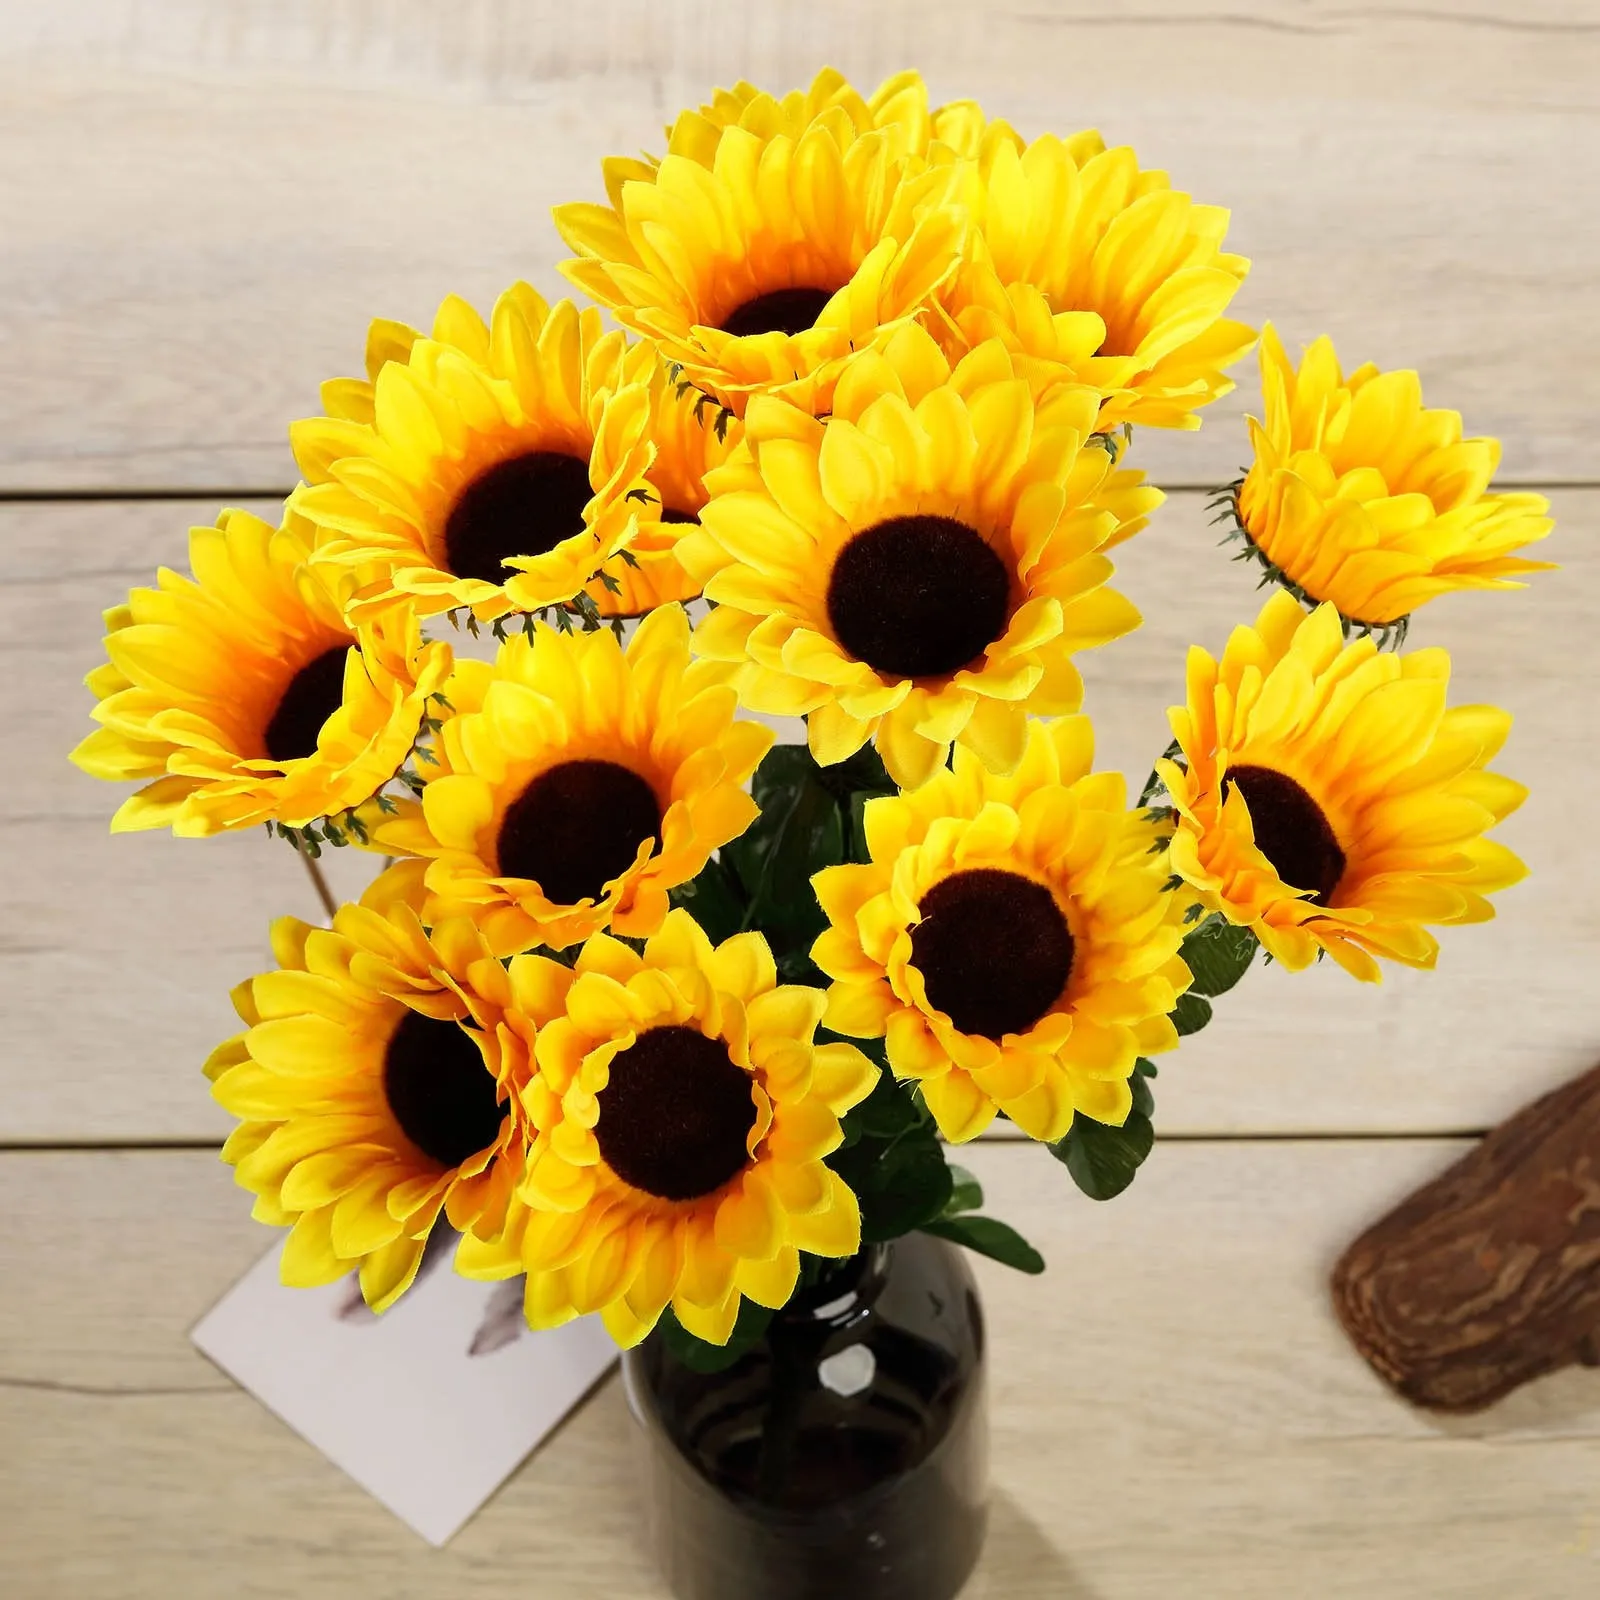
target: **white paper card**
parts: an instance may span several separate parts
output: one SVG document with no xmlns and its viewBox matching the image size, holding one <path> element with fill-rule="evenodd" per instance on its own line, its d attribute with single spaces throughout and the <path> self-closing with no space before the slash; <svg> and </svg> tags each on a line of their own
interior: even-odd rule
<svg viewBox="0 0 1600 1600">
<path fill-rule="evenodd" d="M 521 1318 L 522 1279 L 492 1284 L 468 1281 L 449 1269 L 447 1240 L 434 1243 L 415 1287 L 380 1318 L 367 1311 L 353 1277 L 319 1290 L 286 1289 L 278 1279 L 278 1246 L 254 1266 L 193 1330 L 192 1339 L 202 1352 L 434 1546 L 445 1543 L 611 1366 L 618 1352 L 597 1318 L 585 1318 L 555 1330 L 531 1334 Z"/>
</svg>

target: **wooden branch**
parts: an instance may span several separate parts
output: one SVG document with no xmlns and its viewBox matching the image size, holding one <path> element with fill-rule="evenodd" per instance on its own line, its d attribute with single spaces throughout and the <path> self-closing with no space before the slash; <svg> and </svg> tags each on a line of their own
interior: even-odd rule
<svg viewBox="0 0 1600 1600">
<path fill-rule="evenodd" d="M 1335 1309 L 1351 1340 L 1380 1375 L 1413 1404 L 1442 1411 L 1469 1412 L 1485 1408 L 1530 1379 L 1575 1363 L 1600 1366 L 1600 1067 L 1537 1101 L 1486 1137 L 1472 1152 L 1359 1237 L 1331 1275 Z"/>
</svg>

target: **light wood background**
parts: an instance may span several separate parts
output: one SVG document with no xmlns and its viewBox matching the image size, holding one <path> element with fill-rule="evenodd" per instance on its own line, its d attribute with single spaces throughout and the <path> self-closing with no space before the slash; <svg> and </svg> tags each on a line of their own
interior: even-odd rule
<svg viewBox="0 0 1600 1600">
<path fill-rule="evenodd" d="M 355 369 L 369 315 L 423 321 L 451 289 L 485 302 L 516 275 L 556 288 L 550 203 L 597 194 L 599 155 L 653 144 L 672 111 L 738 75 L 785 88 L 830 60 L 864 82 L 915 62 L 942 97 L 973 94 L 1029 131 L 1095 124 L 1234 216 L 1232 239 L 1255 263 L 1240 313 L 1275 320 L 1290 345 L 1328 330 L 1347 359 L 1419 366 L 1431 398 L 1505 440 L 1504 478 L 1552 493 L 1562 568 L 1523 594 L 1441 602 L 1419 617 L 1413 637 L 1457 650 L 1457 695 L 1508 705 L 1518 724 L 1502 765 L 1535 791 L 1503 833 L 1535 869 L 1490 925 L 1447 935 L 1443 970 L 1358 990 L 1337 972 L 1257 972 L 1159 1078 L 1159 1149 L 1127 1197 L 1095 1208 L 1037 1148 L 992 1140 L 971 1156 L 993 1198 L 1051 1261 L 1041 1281 L 983 1269 L 994 1340 L 995 1522 L 976 1597 L 1589 1597 L 1600 1591 L 1600 1374 L 1566 1373 L 1463 1425 L 1426 1420 L 1391 1398 L 1345 1345 L 1327 1310 L 1326 1269 L 1354 1232 L 1465 1149 L 1465 1140 L 1600 1053 L 1600 856 L 1591 845 L 1599 640 L 1589 596 L 1600 575 L 1600 207 L 1600 15 L 1592 0 L 1468 0 L 1364 6 L 1317 0 L 1144 3 L 591 0 L 582 7 L 455 0 L 0 0 L 0 645 L 9 674 L 0 979 L 0 1588 L 7 1597 L 506 1594 L 639 1600 L 662 1593 L 636 1540 L 624 1407 L 603 1389 L 442 1555 L 430 1552 L 191 1350 L 186 1331 L 266 1245 L 213 1153 L 224 1130 L 197 1066 L 230 1025 L 227 987 L 266 962 L 266 919 L 314 906 L 288 848 L 259 836 L 201 844 L 106 835 L 114 795 L 65 764 L 83 728 L 102 608 L 183 552 L 186 525 L 290 486 L 285 424 L 313 407 L 319 379 Z M 1089 665 L 1104 762 L 1146 771 L 1191 640 L 1217 646 L 1258 597 L 1205 528 L 1199 488 L 1233 476 L 1255 387 L 1250 365 L 1198 437 L 1140 438 L 1140 459 L 1173 496 L 1118 564 L 1148 626 Z M 353 893 L 363 863 L 338 860 L 339 883 Z"/>
</svg>

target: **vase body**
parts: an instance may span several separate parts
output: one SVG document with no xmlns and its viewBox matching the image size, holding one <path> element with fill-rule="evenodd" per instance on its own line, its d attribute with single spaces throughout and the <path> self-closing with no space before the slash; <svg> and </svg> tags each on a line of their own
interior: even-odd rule
<svg viewBox="0 0 1600 1600">
<path fill-rule="evenodd" d="M 623 1358 L 628 1400 L 642 1428 L 649 1527 L 658 1560 L 678 1600 L 953 1600 L 977 1561 L 986 1524 L 987 1450 L 982 1313 L 972 1276 L 961 1252 L 935 1238 L 915 1233 L 889 1246 L 871 1247 L 798 1296 L 774 1317 L 763 1340 L 721 1373 L 697 1373 L 673 1356 L 659 1333 Z"/>
</svg>

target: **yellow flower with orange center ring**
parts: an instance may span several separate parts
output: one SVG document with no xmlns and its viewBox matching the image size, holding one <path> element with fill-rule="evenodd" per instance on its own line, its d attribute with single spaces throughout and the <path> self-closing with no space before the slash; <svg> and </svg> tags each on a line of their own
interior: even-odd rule
<svg viewBox="0 0 1600 1600">
<path fill-rule="evenodd" d="M 896 1076 L 916 1080 L 946 1139 L 969 1141 L 1002 1111 L 1031 1137 L 1053 1143 L 1066 1135 L 1076 1113 L 1119 1126 L 1132 1108 L 1130 1080 L 1137 1059 L 1174 1048 L 1179 1039 L 1169 1015 L 1192 978 L 1179 953 L 1192 896 L 1170 890 L 1161 824 L 1146 810 L 1128 811 L 1121 774 L 1092 774 L 1093 734 L 1086 717 L 1031 724 L 1024 759 L 1011 776 L 995 776 L 967 750 L 956 749 L 953 766 L 913 793 L 870 800 L 864 812 L 870 863 L 826 868 L 812 880 L 830 926 L 813 945 L 812 958 L 830 978 L 826 1026 L 854 1037 L 883 1037 Z"/>
<path fill-rule="evenodd" d="M 910 326 L 847 364 L 826 422 L 773 398 L 751 404 L 743 449 L 710 479 L 713 498 L 678 553 L 718 606 L 696 631 L 695 649 L 728 672 L 744 704 L 759 712 L 808 716 L 810 749 L 821 764 L 840 763 L 871 738 L 898 785 L 915 788 L 941 767 L 953 741 L 974 750 L 997 772 L 1021 758 L 1028 714 L 1069 714 L 1082 704 L 1082 683 L 1072 655 L 1130 632 L 1141 620 L 1133 605 L 1106 585 L 1113 569 L 1104 551 L 1140 525 L 1162 496 L 1090 439 L 1100 399 L 1094 390 L 1057 386 L 1037 402 L 1000 343 L 985 344 L 952 370 L 928 333 Z"/>
<path fill-rule="evenodd" d="M 338 576 L 309 562 L 308 530 L 292 514 L 278 530 L 248 512 L 233 510 L 189 534 L 192 579 L 163 568 L 154 587 L 134 589 L 126 603 L 105 612 L 107 663 L 88 675 L 100 727 L 73 750 L 73 762 L 96 778 L 146 783 L 115 812 L 112 831 L 168 827 L 180 836 L 204 836 L 274 820 L 295 828 L 369 800 L 404 763 L 420 727 L 428 697 L 438 692 L 451 670 L 452 652 L 444 642 L 424 643 L 415 617 L 399 614 L 356 626 L 346 621 Z"/>
<path fill-rule="evenodd" d="M 823 410 L 841 361 L 921 310 L 958 264 L 968 227 L 964 211 L 944 204 L 956 175 L 905 152 L 905 135 L 892 128 L 863 127 L 852 105 L 831 103 L 806 122 L 770 96 L 756 95 L 725 125 L 692 113 L 674 126 L 668 151 L 660 161 L 611 161 L 605 167 L 610 204 L 565 204 L 554 211 L 558 232 L 578 256 L 561 267 L 572 282 L 657 346 L 692 382 L 742 416 L 751 395 L 776 392 L 809 409 Z"/>
<path fill-rule="evenodd" d="M 1027 366 L 1057 367 L 1064 378 L 1096 387 L 1105 397 L 1099 425 L 1104 430 L 1124 423 L 1178 429 L 1198 428 L 1197 410 L 1235 387 L 1222 371 L 1250 348 L 1254 330 L 1223 314 L 1249 271 L 1246 259 L 1222 250 L 1229 214 L 1172 188 L 1166 172 L 1142 169 L 1131 148 L 1107 148 L 1098 132 L 1042 137 L 1024 146 L 1004 123 L 976 132 L 976 175 L 962 189 L 976 220 L 975 239 L 958 274 L 949 281 L 928 321 L 954 359 L 991 338 L 1000 338 Z"/>
<path fill-rule="evenodd" d="M 742 425 L 682 380 L 673 380 L 665 364 L 659 364 L 650 384 L 651 410 L 645 433 L 655 447 L 654 459 L 645 477 L 645 492 L 632 500 L 638 530 L 625 552 L 605 565 L 603 577 L 590 585 L 588 592 L 603 616 L 636 616 L 664 604 L 697 599 L 701 585 L 682 567 L 676 549 L 708 499 L 705 476 L 727 459 L 742 435 Z"/>
<path fill-rule="evenodd" d="M 369 818 L 373 848 L 426 859 L 429 918 L 469 914 L 502 956 L 540 945 L 564 948 L 605 927 L 639 938 L 656 932 L 668 910 L 668 890 L 695 877 L 715 850 L 743 832 L 759 813 L 745 786 L 774 736 L 761 724 L 737 719 L 735 694 L 706 665 L 690 662 L 688 621 L 680 606 L 653 611 L 624 650 L 609 631 L 563 634 L 542 625 L 503 644 L 493 665 L 463 662 L 448 692 L 457 713 L 445 720 L 435 744 L 436 763 L 418 763 L 424 786 L 421 802 L 402 802 L 394 816 Z"/>
<path fill-rule="evenodd" d="M 377 879 L 358 904 L 341 906 L 329 930 L 284 917 L 272 926 L 277 969 L 239 985 L 233 999 L 247 1030 L 217 1048 L 205 1067 L 217 1101 L 241 1120 L 222 1150 L 240 1186 L 256 1194 L 255 1220 L 291 1229 L 280 1262 L 284 1283 L 313 1288 L 359 1269 L 362 1294 L 374 1310 L 383 1311 L 408 1289 L 441 1212 L 455 1229 L 499 1232 L 524 1171 L 528 1130 L 520 1093 L 532 1069 L 528 1049 L 510 1049 L 497 995 L 505 990 L 505 972 L 470 922 L 462 918 L 425 930 L 417 915 L 415 874 L 402 867 Z"/>
<path fill-rule="evenodd" d="M 778 985 L 771 950 L 757 933 L 740 934 L 714 948 L 687 912 L 677 909 L 639 954 L 604 934 L 587 941 L 573 970 L 543 957 L 524 954 L 510 963 L 511 988 L 537 1023 L 537 1072 L 523 1092 L 537 1134 L 524 1183 L 499 1237 L 464 1239 L 456 1263 L 468 1277 L 503 1278 L 526 1272 L 525 1314 L 536 1330 L 598 1312 L 618 1344 L 631 1347 L 649 1332 L 669 1304 L 687 1331 L 714 1344 L 728 1341 L 743 1297 L 773 1309 L 785 1304 L 797 1285 L 800 1252 L 846 1258 L 861 1247 L 861 1218 L 855 1195 L 824 1161 L 843 1142 L 839 1116 L 870 1094 L 879 1071 L 854 1045 L 814 1042 L 825 999 L 814 987 Z"/>
<path fill-rule="evenodd" d="M 552 306 L 524 283 L 501 295 L 488 325 L 459 298 L 446 300 L 427 339 L 393 323 L 376 324 L 369 342 L 369 379 L 337 380 L 323 391 L 330 415 L 295 423 L 290 436 L 306 482 L 292 501 L 318 528 L 316 557 L 359 577 L 358 612 L 403 605 L 425 616 L 465 606 L 482 621 L 571 601 L 631 541 L 654 450 L 648 435 L 656 353 L 604 329 L 600 313 L 563 300 Z"/>
<path fill-rule="evenodd" d="M 1267 602 L 1253 626 L 1236 628 L 1219 662 L 1198 646 L 1189 651 L 1186 704 L 1169 712 L 1182 759 L 1157 763 L 1178 815 L 1170 863 L 1212 909 L 1251 929 L 1274 958 L 1293 971 L 1304 968 L 1324 950 L 1357 978 L 1378 981 L 1377 956 L 1424 969 L 1433 967 L 1439 946 L 1427 926 L 1480 922 L 1495 914 L 1485 895 L 1519 882 L 1526 870 L 1510 849 L 1483 836 L 1526 798 L 1523 786 L 1486 768 L 1510 732 L 1510 715 L 1490 706 L 1446 707 L 1450 662 L 1444 649 L 1383 654 L 1369 637 L 1344 645 L 1338 611 L 1326 604 L 1309 613 L 1282 591 Z"/>
<path fill-rule="evenodd" d="M 1270 325 L 1263 331 L 1260 355 L 1265 421 L 1249 420 L 1254 459 L 1232 502 L 1240 530 L 1262 563 L 1303 600 L 1332 603 L 1351 624 L 1381 629 L 1401 622 L 1420 604 L 1453 590 L 1518 588 L 1518 577 L 1551 567 L 1512 553 L 1547 536 L 1553 526 L 1546 498 L 1532 493 L 1490 493 L 1487 488 L 1500 460 L 1500 444 L 1492 438 L 1463 438 L 1459 413 L 1424 409 L 1418 375 L 1410 371 L 1382 372 L 1370 363 L 1344 378 L 1330 339 L 1323 337 L 1307 348 L 1297 371 Z"/>
</svg>

